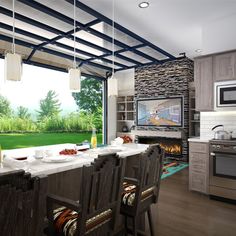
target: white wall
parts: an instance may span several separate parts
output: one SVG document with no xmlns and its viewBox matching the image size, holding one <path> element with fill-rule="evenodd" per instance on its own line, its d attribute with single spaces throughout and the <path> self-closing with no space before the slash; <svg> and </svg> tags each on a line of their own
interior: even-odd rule
<svg viewBox="0 0 236 236">
<path fill-rule="evenodd" d="M 134 93 L 134 69 L 128 69 L 130 70 L 126 70 L 118 72 L 115 75 L 118 81 L 118 90 L 119 96 L 126 95 L 133 95 Z M 107 119 L 108 125 L 108 131 L 107 136 L 108 144 L 110 144 L 110 141 L 115 139 L 116 138 L 116 134 L 117 114 L 117 98 L 113 96 L 109 97 L 108 98 L 108 121 Z"/>
<path fill-rule="evenodd" d="M 202 44 L 203 54 L 207 54 L 225 51 L 229 50 L 236 49 L 236 29 L 235 31 L 236 23 L 236 14 L 233 14 L 233 15 L 218 19 L 207 24 L 203 26 L 202 31 Z"/>
<path fill-rule="evenodd" d="M 214 126 L 219 125 L 224 125 L 224 129 L 227 131 L 234 131 L 233 134 L 234 137 L 236 137 L 236 111 L 228 111 L 224 112 L 201 112 L 200 123 L 200 136 L 204 138 L 210 138 L 210 139 L 214 137 L 214 131 L 211 130 Z"/>
<path fill-rule="evenodd" d="M 128 70 L 120 71 L 116 73 L 116 77 L 118 80 L 118 91 L 119 95 L 134 95 L 134 81 L 135 71 L 134 69 L 130 69 Z"/>
</svg>

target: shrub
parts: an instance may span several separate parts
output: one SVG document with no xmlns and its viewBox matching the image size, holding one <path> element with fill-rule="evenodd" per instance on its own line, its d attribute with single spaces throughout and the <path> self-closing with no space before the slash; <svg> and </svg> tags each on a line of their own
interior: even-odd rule
<svg viewBox="0 0 236 236">
<path fill-rule="evenodd" d="M 48 132 L 73 132 L 90 131 L 94 126 L 98 131 L 102 131 L 102 110 L 98 110 L 96 113 L 92 114 L 84 112 L 75 112 L 68 115 L 62 117 L 58 115 L 51 117 L 44 117 L 41 121 L 36 122 L 29 118 L 9 117 L 3 116 L 5 117 L 0 117 L 0 132 L 6 132 L 10 133 L 17 132 L 41 132 L 39 131 Z"/>
<path fill-rule="evenodd" d="M 37 127 L 36 125 L 31 119 L 27 118 L 24 119 L 16 117 L 10 117 L 2 116 L 4 117 L 0 117 L 0 132 L 33 132 L 37 131 Z"/>
<path fill-rule="evenodd" d="M 43 131 L 53 131 L 62 132 L 62 131 L 66 132 L 70 132 L 87 131 L 91 130 L 94 125 L 93 122 L 93 115 L 82 112 L 78 113 L 72 113 L 68 115 L 63 117 L 57 116 L 46 118 L 43 119 L 38 125 L 39 129 Z"/>
</svg>

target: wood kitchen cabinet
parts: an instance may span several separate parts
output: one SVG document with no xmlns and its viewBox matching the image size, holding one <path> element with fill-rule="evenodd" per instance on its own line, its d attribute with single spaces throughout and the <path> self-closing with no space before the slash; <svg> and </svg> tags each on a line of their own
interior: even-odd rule
<svg viewBox="0 0 236 236">
<path fill-rule="evenodd" d="M 196 110 L 199 111 L 213 111 L 214 109 L 213 100 L 213 69 L 212 71 L 213 61 L 212 56 L 208 56 L 210 57 L 197 58 L 194 62 L 194 78 L 196 90 L 195 92 L 196 94 Z"/>
<path fill-rule="evenodd" d="M 236 51 L 231 51 L 229 52 L 221 53 L 195 58 L 194 63 L 194 78 L 196 90 L 196 110 L 201 111 L 214 111 L 214 82 L 233 80 L 236 80 Z"/>
<path fill-rule="evenodd" d="M 189 145 L 189 189 L 207 194 L 208 194 L 209 190 L 209 143 L 197 142 L 190 142 Z"/>
<path fill-rule="evenodd" d="M 227 53 L 216 55 L 213 56 L 213 77 L 215 82 L 218 81 L 224 81 L 236 79 L 236 52 L 229 52 L 231 53 Z"/>
</svg>

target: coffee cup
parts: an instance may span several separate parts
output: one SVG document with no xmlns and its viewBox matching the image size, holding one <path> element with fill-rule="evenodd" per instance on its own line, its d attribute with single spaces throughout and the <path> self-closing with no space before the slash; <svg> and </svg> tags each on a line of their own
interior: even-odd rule
<svg viewBox="0 0 236 236">
<path fill-rule="evenodd" d="M 44 150 L 38 149 L 36 150 L 35 151 L 35 158 L 38 159 L 42 159 L 45 155 L 44 154 Z"/>
<path fill-rule="evenodd" d="M 45 156 L 48 157 L 54 156 L 53 155 L 53 154 L 52 150 L 46 150 L 45 152 Z"/>
</svg>

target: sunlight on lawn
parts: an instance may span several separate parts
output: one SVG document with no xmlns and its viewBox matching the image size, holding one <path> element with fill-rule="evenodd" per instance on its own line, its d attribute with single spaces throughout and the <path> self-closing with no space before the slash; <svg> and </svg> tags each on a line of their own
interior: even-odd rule
<svg viewBox="0 0 236 236">
<path fill-rule="evenodd" d="M 12 149 L 29 147 L 40 146 L 57 144 L 68 143 L 76 143 L 74 144 L 80 143 L 86 140 L 90 142 L 91 137 L 91 133 L 89 132 L 86 132 L 82 133 L 34 133 L 18 134 L 20 133 L 12 134 L 0 134 L 0 144 L 3 150 L 4 149 Z M 98 134 L 97 136 L 98 140 L 98 144 L 102 144 L 102 134 Z"/>
</svg>

